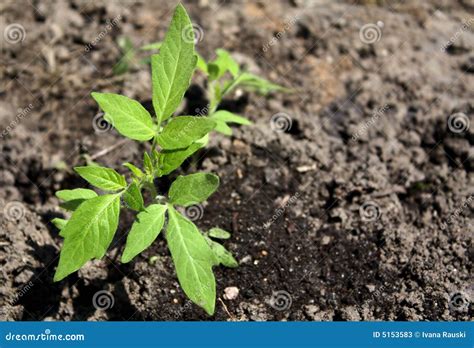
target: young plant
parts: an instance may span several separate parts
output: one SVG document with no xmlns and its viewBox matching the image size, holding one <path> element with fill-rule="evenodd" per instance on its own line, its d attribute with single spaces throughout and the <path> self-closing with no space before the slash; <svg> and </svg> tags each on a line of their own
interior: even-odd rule
<svg viewBox="0 0 474 348">
<path fill-rule="evenodd" d="M 137 61 L 136 55 L 137 55 L 132 42 L 128 37 L 124 36 L 120 36 L 117 40 L 117 44 L 122 54 L 121 59 L 114 65 L 113 70 L 114 75 L 120 75 L 126 73 L 132 66 L 136 65 L 136 59 Z"/>
<path fill-rule="evenodd" d="M 56 195 L 62 202 L 61 207 L 72 212 L 70 219 L 53 219 L 64 240 L 54 280 L 59 281 L 78 270 L 90 260 L 102 258 L 111 244 L 119 224 L 119 217 L 122 209 L 130 209 L 136 212 L 136 217 L 128 234 L 121 261 L 127 263 L 151 245 L 163 229 L 166 229 L 165 238 L 173 260 L 180 285 L 187 296 L 210 315 L 214 313 L 216 290 L 215 280 L 212 268 L 220 264 L 234 268 L 239 264 L 224 247 L 211 238 L 228 238 L 229 234 L 220 229 L 212 229 L 206 233 L 201 233 L 194 223 L 179 212 L 178 207 L 187 207 L 204 201 L 219 187 L 219 177 L 211 173 L 197 173 L 178 177 L 171 185 L 166 197 L 158 196 L 154 182 L 176 170 L 186 158 L 205 145 L 208 133 L 231 120 L 241 120 L 229 115 L 211 117 L 189 116 L 174 117 L 173 114 L 181 102 L 188 87 L 198 59 L 194 49 L 194 40 L 184 40 L 182 32 L 193 26 L 183 6 L 178 4 L 159 54 L 151 56 L 152 74 L 152 99 L 155 117 L 151 115 L 139 102 L 118 94 L 93 92 L 92 96 L 104 112 L 106 120 L 113 125 L 121 135 L 140 142 L 151 142 L 151 149 L 143 154 L 143 169 L 139 168 L 130 162 L 123 165 L 131 172 L 128 179 L 113 169 L 95 165 L 76 167 L 75 171 L 91 185 L 102 191 L 100 195 L 93 190 L 82 188 L 58 191 Z M 151 199 L 144 199 L 143 191 L 148 191 Z"/>
<path fill-rule="evenodd" d="M 249 72 L 241 71 L 239 64 L 233 59 L 229 52 L 223 49 L 216 49 L 216 58 L 207 64 L 202 57 L 198 55 L 197 68 L 205 74 L 208 79 L 207 84 L 208 88 L 207 92 L 209 100 L 209 106 L 208 115 L 218 123 L 216 130 L 229 136 L 233 133 L 226 123 L 250 124 L 243 121 L 243 117 L 235 118 L 230 112 L 218 110 L 217 109 L 223 98 L 239 87 L 251 91 L 255 91 L 261 94 L 265 95 L 273 91 L 288 91 L 288 89 L 268 81 Z"/>
<path fill-rule="evenodd" d="M 234 60 L 229 52 L 223 49 L 216 49 L 216 58 L 210 62 L 206 62 L 203 57 L 196 52 L 197 60 L 196 68 L 207 76 L 207 94 L 209 101 L 209 105 L 201 114 L 212 118 L 216 123 L 215 131 L 219 132 L 225 135 L 232 135 L 232 130 L 228 125 L 232 123 L 243 125 L 251 125 L 250 121 L 244 117 L 232 113 L 224 110 L 218 110 L 218 107 L 224 97 L 228 95 L 238 87 L 248 91 L 252 91 L 264 95 L 274 91 L 289 92 L 290 90 L 251 73 L 246 71 L 242 71 L 238 63 Z M 135 60 L 137 52 L 131 43 L 129 39 L 122 37 L 118 42 L 122 49 L 123 55 L 115 67 L 122 73 L 126 71 L 130 63 Z M 159 51 L 162 47 L 162 42 L 150 43 L 139 48 L 145 51 Z M 187 28 L 183 33 L 185 40 L 190 41 L 189 34 L 192 30 L 192 26 Z M 145 58 L 140 61 L 142 63 L 150 63 L 150 59 Z M 207 143 L 207 139 L 202 140 Z"/>
</svg>

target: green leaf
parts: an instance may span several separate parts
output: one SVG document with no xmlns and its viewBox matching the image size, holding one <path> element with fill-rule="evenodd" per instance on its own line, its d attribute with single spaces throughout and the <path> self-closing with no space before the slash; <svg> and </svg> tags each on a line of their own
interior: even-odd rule
<svg viewBox="0 0 474 348">
<path fill-rule="evenodd" d="M 261 94 L 265 95 L 273 91 L 289 92 L 290 90 L 277 84 L 275 84 L 269 81 L 250 73 L 246 72 L 238 76 L 232 84 L 232 88 L 230 88 L 225 92 L 227 93 L 234 87 L 238 85 L 243 87 L 248 90 L 255 91 Z"/>
<path fill-rule="evenodd" d="M 140 211 L 144 209 L 144 201 L 138 185 L 136 182 L 132 182 L 124 193 L 124 199 L 129 208 L 136 211 Z"/>
<path fill-rule="evenodd" d="M 59 231 L 59 236 L 63 237 L 64 238 L 65 236 L 63 232 L 65 227 L 69 221 L 69 220 L 59 218 L 55 218 L 51 220 L 51 221 Z"/>
<path fill-rule="evenodd" d="M 133 224 L 127 238 L 125 249 L 122 255 L 121 262 L 126 263 L 132 260 L 137 255 L 143 251 L 151 245 L 157 237 L 163 227 L 165 219 L 165 213 L 168 206 L 156 204 L 152 204 L 146 208 L 143 212 L 139 213 L 136 220 Z"/>
<path fill-rule="evenodd" d="M 120 190 L 126 187 L 126 181 L 124 177 L 118 173 L 113 169 L 104 167 L 96 166 L 85 166 L 83 167 L 75 167 L 74 170 L 83 178 L 89 183 L 94 186 L 103 190 L 108 191 L 115 191 Z"/>
<path fill-rule="evenodd" d="M 153 149 L 151 153 L 151 155 L 152 163 L 156 165 L 156 162 L 157 164 L 159 159 L 160 153 L 155 149 Z"/>
<path fill-rule="evenodd" d="M 159 158 L 159 162 L 158 176 L 162 176 L 167 175 L 173 171 L 177 168 L 190 156 L 202 147 L 202 144 L 198 143 L 194 143 L 184 149 L 172 150 L 161 150 Z"/>
<path fill-rule="evenodd" d="M 155 134 L 156 130 L 151 117 L 147 110 L 137 101 L 121 95 L 109 93 L 101 93 L 93 92 L 92 96 L 96 101 L 105 113 L 104 118 L 114 126 L 118 132 L 128 138 L 140 141 L 150 140 Z"/>
<path fill-rule="evenodd" d="M 192 24 L 183 6 L 180 3 L 176 8 L 169 28 L 164 40 L 160 48 L 159 54 L 153 55 L 151 59 L 153 92 L 152 101 L 159 124 L 164 120 L 169 118 L 179 105 L 188 87 L 196 65 L 197 58 L 194 52 L 194 36 Z"/>
<path fill-rule="evenodd" d="M 208 74 L 208 67 L 206 62 L 202 56 L 196 53 L 197 57 L 197 61 L 196 68 L 200 70 L 206 74 Z"/>
<path fill-rule="evenodd" d="M 231 235 L 230 233 L 220 228 L 214 227 L 216 228 L 211 228 L 208 232 L 208 236 L 213 238 L 222 239 L 229 239 Z"/>
<path fill-rule="evenodd" d="M 229 52 L 223 49 L 216 49 L 217 58 L 213 62 L 208 63 L 208 70 L 210 79 L 215 80 L 221 78 L 228 70 L 235 79 L 239 75 L 240 68 L 238 64 L 231 56 Z"/>
<path fill-rule="evenodd" d="M 153 164 L 151 159 L 148 153 L 146 152 L 144 152 L 143 163 L 144 168 L 146 173 L 148 174 L 152 174 L 153 172 Z"/>
<path fill-rule="evenodd" d="M 140 47 L 141 50 L 148 50 L 146 51 L 153 50 L 159 50 L 161 47 L 163 43 L 161 42 L 157 42 L 149 44 Z"/>
<path fill-rule="evenodd" d="M 57 229 L 61 231 L 66 225 L 68 222 L 68 220 L 59 218 L 53 218 L 51 221 Z M 60 235 L 62 235 L 61 232 Z"/>
<path fill-rule="evenodd" d="M 216 110 L 217 106 L 221 102 L 223 95 L 222 93 L 225 92 L 221 87 L 220 83 L 210 83 L 210 92 L 209 90 L 210 97 L 209 110 Z"/>
<path fill-rule="evenodd" d="M 244 117 L 237 115 L 225 110 L 219 110 L 210 116 L 211 119 L 221 121 L 228 123 L 234 123 L 242 125 L 251 125 L 252 123 L 251 121 Z"/>
<path fill-rule="evenodd" d="M 235 123 L 243 125 L 252 125 L 251 121 L 241 116 L 237 115 L 225 110 L 219 110 L 211 115 L 210 118 L 216 122 L 215 130 L 226 135 L 232 135 L 232 129 L 226 124 L 231 123 Z"/>
<path fill-rule="evenodd" d="M 214 121 L 207 117 L 180 116 L 172 119 L 164 128 L 157 138 L 158 143 L 162 148 L 167 150 L 182 149 L 187 147 L 197 140 L 201 138 L 214 129 L 215 125 Z"/>
<path fill-rule="evenodd" d="M 119 59 L 119 60 L 113 67 L 112 71 L 115 76 L 121 75 L 124 74 L 129 71 L 130 67 L 130 56 L 129 58 L 126 54 Z"/>
<path fill-rule="evenodd" d="M 233 132 L 232 130 L 225 122 L 221 121 L 216 121 L 216 125 L 214 129 L 216 131 L 225 135 L 230 136 L 234 133 Z"/>
<path fill-rule="evenodd" d="M 207 71 L 209 75 L 209 79 L 212 81 L 213 80 L 217 80 L 220 74 L 219 66 L 218 65 L 213 63 L 214 62 L 210 62 L 207 66 Z"/>
<path fill-rule="evenodd" d="M 78 189 L 65 190 L 61 190 L 56 192 L 55 195 L 60 199 L 64 201 L 69 201 L 73 200 L 82 199 L 84 200 L 92 198 L 97 197 L 97 193 L 94 191 L 89 189 L 77 188 Z"/>
<path fill-rule="evenodd" d="M 219 186 L 219 176 L 209 173 L 196 173 L 185 176 L 179 176 L 172 184 L 169 191 L 169 203 L 187 207 L 188 206 L 205 201 Z"/>
<path fill-rule="evenodd" d="M 136 177 L 140 179 L 141 178 L 145 175 L 144 174 L 139 168 L 132 164 L 127 162 L 127 163 L 122 164 L 131 171 Z"/>
<path fill-rule="evenodd" d="M 90 189 L 86 189 L 78 188 L 79 189 L 67 190 L 61 190 L 56 192 L 55 195 L 64 202 L 59 205 L 64 209 L 72 211 L 76 210 L 78 206 L 86 200 L 97 197 L 97 193 Z"/>
<path fill-rule="evenodd" d="M 95 258 L 99 259 L 103 257 L 112 240 L 118 226 L 120 207 L 120 194 L 110 194 L 96 197 L 88 200 L 79 206 L 63 229 L 61 234 L 65 237 L 63 246 L 61 250 L 59 264 L 54 277 L 54 281 L 60 281 L 68 275 L 78 270 L 88 261 Z"/>
<path fill-rule="evenodd" d="M 210 315 L 214 314 L 216 293 L 216 287 L 214 275 L 212 271 L 212 267 L 215 262 L 215 257 L 205 238 L 191 221 L 180 214 L 171 206 L 169 206 L 168 213 L 169 219 L 167 229 L 166 237 L 169 249 L 170 250 L 180 284 L 187 296 L 195 303 L 203 308 Z"/>
<path fill-rule="evenodd" d="M 206 237 L 206 241 L 210 247 L 213 253 L 214 257 L 214 265 L 218 265 L 221 264 L 227 267 L 233 268 L 238 267 L 238 263 L 233 256 L 225 247 L 218 243 Z"/>
<path fill-rule="evenodd" d="M 209 141 L 209 133 L 207 134 L 201 138 L 199 139 L 194 143 L 199 144 L 200 144 L 202 148 L 203 147 L 206 147 L 208 145 Z"/>
</svg>

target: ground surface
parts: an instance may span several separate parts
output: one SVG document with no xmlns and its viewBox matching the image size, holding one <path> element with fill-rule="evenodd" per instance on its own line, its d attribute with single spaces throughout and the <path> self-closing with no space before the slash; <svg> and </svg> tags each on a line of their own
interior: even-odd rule
<svg viewBox="0 0 474 348">
<path fill-rule="evenodd" d="M 92 155 L 121 141 L 114 129 L 101 130 L 94 117 L 99 111 L 88 93 L 92 90 L 120 93 L 150 104 L 150 82 L 148 66 L 136 64 L 125 74 L 116 77 L 111 70 L 121 56 L 115 40 L 121 35 L 129 36 L 136 47 L 162 39 L 174 2 L 151 1 L 137 2 L 63 1 L 30 1 L 3 1 L 0 5 L 2 36 L 0 78 L 0 318 L 10 320 L 458 320 L 472 320 L 472 248 L 474 192 L 474 88 L 474 3 L 470 1 L 368 1 L 360 3 L 323 1 L 214 2 L 210 1 L 184 2 L 193 20 L 202 30 L 198 50 L 208 59 L 216 48 L 225 47 L 247 68 L 296 91 L 291 94 L 274 94 L 266 98 L 241 92 L 229 99 L 225 106 L 254 120 L 255 126 L 236 129 L 232 138 L 215 135 L 207 152 L 199 154 L 198 170 L 218 172 L 223 184 L 198 214 L 196 224 L 203 228 L 219 225 L 234 234 L 225 244 L 242 264 L 236 269 L 217 268 L 218 299 L 214 318 L 188 302 L 178 286 L 170 256 L 162 239 L 126 266 L 115 260 L 132 217 L 123 215 L 119 236 L 105 259 L 93 262 L 61 283 L 52 283 L 61 239 L 48 220 L 61 214 L 54 191 L 84 184 L 69 169 L 84 162 L 84 154 Z M 132 160 L 138 163 L 142 147 L 129 141 L 96 160 L 119 169 L 121 163 Z M 197 77 L 182 109 L 187 113 L 204 106 L 202 77 Z M 20 24 L 20 37 L 6 37 L 7 24 Z M 236 286 L 240 292 L 234 300 L 225 299 L 224 290 Z M 103 305 L 107 310 L 93 307 L 93 297 L 106 293 Z M 270 121 L 275 114 L 292 123 L 290 127 Z"/>
</svg>

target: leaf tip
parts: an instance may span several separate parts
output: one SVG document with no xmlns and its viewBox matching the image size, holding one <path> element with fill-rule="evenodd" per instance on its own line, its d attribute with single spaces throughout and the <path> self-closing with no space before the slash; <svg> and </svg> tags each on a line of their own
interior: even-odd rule
<svg viewBox="0 0 474 348">
<path fill-rule="evenodd" d="M 123 255 L 122 253 L 121 262 L 122 263 L 128 263 L 132 260 L 132 256 L 131 258 L 130 255 L 124 253 Z"/>
<path fill-rule="evenodd" d="M 62 280 L 67 276 L 61 273 L 63 272 L 60 273 L 57 269 L 56 271 L 53 278 L 53 282 L 58 282 Z"/>
<path fill-rule="evenodd" d="M 186 14 L 186 11 L 184 5 L 181 3 L 183 2 L 179 2 L 176 7 L 175 10 L 175 12 L 180 11 L 184 11 Z"/>
<path fill-rule="evenodd" d="M 203 300 L 196 303 L 199 307 L 200 307 L 210 316 L 214 315 L 215 311 L 215 297 L 213 298 L 203 299 Z"/>
<path fill-rule="evenodd" d="M 102 94 L 103 93 L 97 92 L 91 92 L 91 96 L 97 103 L 99 99 Z"/>
<path fill-rule="evenodd" d="M 215 303 L 213 302 L 211 303 L 207 306 L 204 308 L 206 312 L 209 316 L 213 316 L 215 311 Z"/>
</svg>

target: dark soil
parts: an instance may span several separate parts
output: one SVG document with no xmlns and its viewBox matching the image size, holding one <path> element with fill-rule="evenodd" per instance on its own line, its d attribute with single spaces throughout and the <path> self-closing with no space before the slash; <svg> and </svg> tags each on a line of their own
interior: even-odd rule
<svg viewBox="0 0 474 348">
<path fill-rule="evenodd" d="M 472 248 L 474 200 L 474 76 L 474 4 L 469 1 L 271 1 L 204 1 L 184 2 L 192 18 L 204 31 L 197 50 L 208 59 L 216 48 L 227 48 L 244 67 L 295 90 L 289 94 L 276 93 L 265 97 L 238 91 L 224 106 L 248 117 L 256 123 L 252 127 L 236 128 L 231 138 L 215 134 L 208 149 L 180 172 L 214 171 L 222 178 L 219 191 L 203 206 L 195 223 L 203 229 L 219 226 L 232 232 L 232 238 L 224 243 L 241 263 L 237 269 L 215 268 L 218 294 L 215 316 L 210 317 L 187 300 L 179 287 L 170 257 L 162 238 L 132 262 L 123 266 L 118 260 L 132 215 L 123 215 L 117 237 L 105 259 L 91 262 L 59 284 L 52 281 L 62 241 L 49 219 L 62 215 L 54 191 L 84 184 L 70 169 L 85 162 L 84 155 L 93 155 L 114 145 L 110 153 L 95 160 L 122 171 L 121 162 L 139 162 L 144 146 L 131 141 L 123 143 L 114 129 L 101 131 L 93 121 L 99 110 L 90 96 L 92 90 L 121 93 L 149 105 L 151 86 L 148 65 L 134 64 L 126 74 L 115 76 L 111 70 L 122 56 L 115 40 L 121 35 L 129 36 L 136 47 L 162 39 L 175 3 L 158 1 L 24 1 L 2 1 L 0 19 L 3 34 L 10 23 L 22 25 L 25 36 L 17 43 L 2 36 L 0 78 L 0 318 L 4 320 L 472 320 L 473 308 Z M 188 114 L 205 105 L 203 76 L 197 76 L 181 110 Z M 107 310 L 95 309 L 92 298 L 100 291 L 107 291 L 115 305 Z M 376 43 L 361 41 L 360 28 L 369 23 L 378 30 Z M 271 119 L 277 113 L 291 119 L 291 126 L 280 132 Z M 223 297 L 227 287 L 238 287 L 239 293 L 235 300 Z M 461 131 L 448 122 L 451 115 L 462 115 Z M 100 35 L 114 18 L 120 19 Z"/>
</svg>

